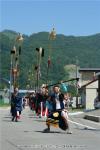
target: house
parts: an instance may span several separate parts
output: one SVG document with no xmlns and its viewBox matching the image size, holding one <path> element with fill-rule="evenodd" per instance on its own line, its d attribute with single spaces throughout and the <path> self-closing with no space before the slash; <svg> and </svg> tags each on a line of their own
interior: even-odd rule
<svg viewBox="0 0 100 150">
<path fill-rule="evenodd" d="M 81 84 L 82 85 L 81 88 L 80 87 L 79 91 L 81 98 L 81 102 L 82 106 L 86 109 L 94 109 L 94 100 L 96 97 L 98 93 L 99 95 L 99 99 L 100 97 L 100 68 L 81 68 L 79 69 Z M 97 89 L 99 89 L 99 91 L 97 94 Z"/>
<path fill-rule="evenodd" d="M 80 68 L 79 71 L 81 83 L 81 85 L 83 85 L 95 79 L 97 73 L 98 74 L 100 72 L 100 68 Z"/>
<path fill-rule="evenodd" d="M 97 94 L 98 84 L 98 79 L 95 79 L 91 81 L 86 84 L 83 85 L 79 90 L 79 92 L 81 96 L 81 103 L 83 107 L 87 110 L 90 109 L 94 109 L 94 100 L 97 96 L 98 92 Z"/>
</svg>

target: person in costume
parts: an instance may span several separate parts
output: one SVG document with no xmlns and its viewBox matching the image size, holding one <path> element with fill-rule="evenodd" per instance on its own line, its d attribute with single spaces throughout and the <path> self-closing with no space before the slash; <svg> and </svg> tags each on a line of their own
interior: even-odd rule
<svg viewBox="0 0 100 150">
<path fill-rule="evenodd" d="M 67 130 L 69 128 L 68 125 L 68 118 L 66 118 L 64 111 L 64 93 L 63 95 L 60 91 L 60 87 L 57 85 L 53 87 L 53 95 L 52 93 L 48 99 L 49 105 L 48 109 L 49 113 L 47 117 L 46 123 L 47 127 L 43 132 L 50 132 L 50 126 L 53 125 L 54 127 L 58 127 L 62 129 L 63 130 Z"/>
<path fill-rule="evenodd" d="M 39 115 L 39 117 L 42 117 L 42 115 L 44 116 L 45 115 L 45 109 L 46 109 L 46 100 L 48 99 L 48 89 L 44 86 L 41 87 L 41 91 L 38 93 L 36 94 L 36 113 L 37 113 L 37 115 Z M 41 109 L 43 110 L 41 111 Z M 41 114 L 42 113 L 42 114 Z"/>
<path fill-rule="evenodd" d="M 16 86 L 14 89 L 14 93 L 12 94 L 11 101 L 11 107 L 12 121 L 16 120 L 15 121 L 17 122 L 20 117 L 20 116 L 22 109 L 22 99 L 19 94 L 18 92 L 18 88 Z"/>
</svg>

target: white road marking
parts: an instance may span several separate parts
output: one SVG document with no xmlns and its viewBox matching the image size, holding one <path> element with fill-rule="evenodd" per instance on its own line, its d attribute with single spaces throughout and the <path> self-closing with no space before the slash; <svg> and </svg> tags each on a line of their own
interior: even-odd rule
<svg viewBox="0 0 100 150">
<path fill-rule="evenodd" d="M 97 129 L 90 126 L 85 125 L 80 123 L 69 120 L 69 122 L 73 123 L 77 125 L 82 126 L 88 129 L 93 129 L 93 130 Z"/>
<path fill-rule="evenodd" d="M 69 113 L 67 114 L 71 116 L 76 115 L 83 114 L 85 112 L 74 112 L 73 113 Z"/>
</svg>

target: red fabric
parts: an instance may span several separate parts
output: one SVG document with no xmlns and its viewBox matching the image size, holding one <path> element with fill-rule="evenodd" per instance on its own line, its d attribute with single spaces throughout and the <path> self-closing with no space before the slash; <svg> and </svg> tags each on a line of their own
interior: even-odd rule
<svg viewBox="0 0 100 150">
<path fill-rule="evenodd" d="M 48 68 L 50 66 L 51 62 L 50 57 L 48 60 Z"/>
</svg>

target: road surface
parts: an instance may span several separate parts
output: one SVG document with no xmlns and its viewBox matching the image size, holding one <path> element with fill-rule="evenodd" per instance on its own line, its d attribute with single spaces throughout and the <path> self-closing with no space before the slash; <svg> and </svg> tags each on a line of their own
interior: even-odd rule
<svg viewBox="0 0 100 150">
<path fill-rule="evenodd" d="M 71 130 L 72 130 L 73 134 L 66 134 L 66 132 L 61 130 L 57 128 L 51 127 L 51 132 L 49 133 L 42 133 L 46 126 L 45 123 L 45 118 L 39 118 L 35 116 L 34 115 L 32 110 L 31 112 L 28 107 L 24 110 L 23 110 L 21 118 L 19 122 L 13 122 L 11 121 L 10 110 L 9 108 L 4 109 L 0 107 L 0 150 L 100 150 L 100 123 L 96 123 L 88 120 L 83 119 L 81 115 L 79 114 L 70 114 L 69 118 Z"/>
</svg>

